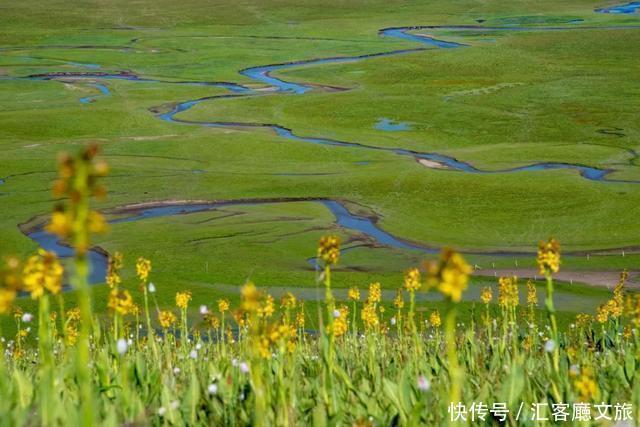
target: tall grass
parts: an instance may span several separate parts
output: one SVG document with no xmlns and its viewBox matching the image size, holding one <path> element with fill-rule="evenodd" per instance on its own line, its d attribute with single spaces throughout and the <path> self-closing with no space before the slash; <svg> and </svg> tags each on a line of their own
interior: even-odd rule
<svg viewBox="0 0 640 427">
<path fill-rule="evenodd" d="M 14 316 L 17 334 L 3 337 L 0 366 L 0 424 L 5 425 L 303 425 L 439 425 L 464 423 L 461 410 L 470 425 L 532 425 L 533 404 L 547 404 L 549 409 L 560 404 L 590 403 L 589 410 L 570 422 L 578 425 L 609 424 L 629 417 L 637 420 L 640 394 L 638 377 L 640 298 L 624 291 L 624 273 L 608 302 L 597 309 L 597 316 L 580 315 L 566 331 L 558 329 L 553 302 L 553 275 L 560 267 L 560 246 L 555 240 L 540 243 L 537 262 L 547 281 L 544 317 L 534 307 L 538 299 L 535 286 L 528 284 L 527 302 L 520 303 L 517 278 L 500 278 L 497 306 L 490 288 L 482 290 L 483 309 L 464 324 L 458 320 L 458 306 L 472 270 L 459 253 L 446 249 L 438 259 L 408 271 L 396 297 L 392 317 L 384 316 L 380 283 L 369 284 L 364 301 L 360 300 L 366 289 L 349 289 L 349 302 L 338 303 L 333 295 L 332 268 L 339 262 L 340 240 L 328 235 L 319 242 L 318 259 L 323 266 L 320 284 L 325 290 L 324 310 L 306 314 L 304 303 L 288 293 L 279 302 L 252 283 L 242 285 L 237 307 L 222 298 L 209 306 L 191 307 L 191 292 L 178 292 L 174 307 L 157 307 L 151 261 L 141 258 L 136 261 L 138 292 L 130 292 L 120 272 L 126 259 L 120 254 L 111 255 L 106 282 L 110 289 L 107 317 L 99 314 L 87 283 L 88 265 L 86 257 L 91 233 L 105 231 L 105 220 L 89 207 L 90 198 L 105 194 L 97 181 L 107 167 L 96 159 L 97 150 L 92 146 L 76 157 L 63 156 L 55 193 L 65 198 L 64 204 L 57 206 L 48 229 L 75 247 L 76 257 L 68 278 L 78 297 L 78 307 L 65 307 L 63 267 L 54 254 L 42 251 L 24 261 L 8 257 L 0 273 L 0 313 Z M 439 311 L 430 311 L 425 321 L 418 314 L 415 292 L 436 291 L 445 297 L 444 325 Z M 24 313 L 18 306 L 21 292 L 38 301 L 38 314 Z M 311 314 L 320 318 L 318 330 L 306 330 L 305 323 Z M 608 405 L 609 420 L 595 420 L 602 404 Z M 509 412 L 489 410 L 504 404 Z M 37 322 L 37 338 L 31 326 Z"/>
</svg>

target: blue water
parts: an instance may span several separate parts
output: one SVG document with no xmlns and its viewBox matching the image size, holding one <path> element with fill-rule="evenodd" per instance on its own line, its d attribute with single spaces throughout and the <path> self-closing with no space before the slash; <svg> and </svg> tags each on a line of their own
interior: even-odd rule
<svg viewBox="0 0 640 427">
<path fill-rule="evenodd" d="M 107 96 L 111 95 L 110 94 L 110 90 L 106 85 L 99 83 L 95 83 L 97 84 L 92 84 L 90 85 L 96 88 L 100 91 L 102 95 Z M 88 97 L 84 97 L 79 100 L 80 102 L 85 104 L 88 103 L 95 101 L 95 97 L 94 96 L 90 96 Z"/>
<path fill-rule="evenodd" d="M 379 243 L 391 247 L 403 249 L 426 251 L 427 249 L 423 247 L 410 244 L 401 240 L 379 228 L 370 218 L 355 215 L 349 212 L 344 205 L 334 200 L 326 200 L 321 202 L 325 206 L 332 212 L 338 225 L 348 230 L 357 231 L 375 239 Z M 437 250 L 431 250 L 433 253 Z"/>
<path fill-rule="evenodd" d="M 637 12 L 640 8 L 640 2 L 634 1 L 635 2 L 630 2 L 626 4 L 597 9 L 595 11 L 599 13 L 625 14 L 632 14 Z"/>
<path fill-rule="evenodd" d="M 375 124 L 375 128 L 379 130 L 390 131 L 403 131 L 410 130 L 411 126 L 407 123 L 403 122 L 396 122 L 390 119 L 386 118 L 382 118 Z"/>
<path fill-rule="evenodd" d="M 430 45 L 439 48 L 458 48 L 466 45 L 458 43 L 440 40 L 424 35 L 419 35 L 408 33 L 408 31 L 412 30 L 412 27 L 404 27 L 402 28 L 393 28 L 383 29 L 380 33 L 384 36 L 394 37 L 414 42 Z M 415 27 L 415 29 L 419 29 L 419 27 Z"/>
<path fill-rule="evenodd" d="M 389 56 L 416 52 L 422 49 L 404 49 L 401 50 L 348 57 L 336 57 L 306 60 L 292 62 L 288 63 L 268 65 L 248 68 L 240 71 L 241 74 L 254 80 L 276 87 L 279 91 L 286 92 L 291 92 L 297 94 L 302 94 L 312 90 L 313 86 L 300 83 L 290 82 L 271 76 L 272 72 L 301 66 L 325 64 L 336 63 L 349 63 L 358 61 L 369 58 Z"/>
</svg>

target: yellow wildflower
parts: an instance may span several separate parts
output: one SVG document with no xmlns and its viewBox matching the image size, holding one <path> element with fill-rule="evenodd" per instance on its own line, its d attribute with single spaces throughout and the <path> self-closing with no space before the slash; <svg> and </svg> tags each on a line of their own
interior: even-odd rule
<svg viewBox="0 0 640 427">
<path fill-rule="evenodd" d="M 0 287 L 4 286 L 6 290 L 16 292 L 23 288 L 22 277 L 22 271 L 19 259 L 15 257 L 7 257 L 5 260 L 5 265 L 0 271 Z"/>
<path fill-rule="evenodd" d="M 177 292 L 175 298 L 176 306 L 182 310 L 186 310 L 188 307 L 188 305 L 192 298 L 191 292 L 187 291 L 185 292 Z"/>
<path fill-rule="evenodd" d="M 490 287 L 486 287 L 482 289 L 480 297 L 482 301 L 484 304 L 488 304 L 492 301 L 493 295 L 492 288 Z"/>
<path fill-rule="evenodd" d="M 547 241 L 540 241 L 538 246 L 537 261 L 540 273 L 541 274 L 545 275 L 558 272 L 561 263 L 560 256 L 560 243 L 555 239 L 552 238 Z"/>
<path fill-rule="evenodd" d="M 447 298 L 454 302 L 459 302 L 462 298 L 462 294 L 468 285 L 468 277 L 472 271 L 471 267 L 460 254 L 450 249 L 444 249 L 441 254 L 440 261 L 430 261 L 425 264 L 428 276 L 427 282 L 430 287 L 435 287 Z"/>
<path fill-rule="evenodd" d="M 136 271 L 137 275 L 141 281 L 146 282 L 148 278 L 152 268 L 150 260 L 140 257 L 142 258 L 138 258 L 136 265 Z"/>
<path fill-rule="evenodd" d="M 36 299 L 40 297 L 47 291 L 54 295 L 60 293 L 62 288 L 63 268 L 54 253 L 45 251 L 40 248 L 37 255 L 29 257 L 23 271 L 23 281 L 25 290 L 30 293 L 32 298 Z"/>
<path fill-rule="evenodd" d="M 367 302 L 361 311 L 361 317 L 367 329 L 376 329 L 379 324 L 379 319 L 375 307 L 374 303 L 370 302 Z"/>
<path fill-rule="evenodd" d="M 303 329 L 305 325 L 305 316 L 303 311 L 299 311 L 296 315 L 296 326 L 299 328 Z"/>
<path fill-rule="evenodd" d="M 16 292 L 10 289 L 4 288 L 0 288 L 0 314 L 5 314 L 10 312 L 12 305 L 16 298 Z"/>
<path fill-rule="evenodd" d="M 252 282 L 249 282 L 241 288 L 241 307 L 243 311 L 248 312 L 252 312 L 257 311 L 260 306 L 260 302 L 261 294 L 256 287 Z"/>
<path fill-rule="evenodd" d="M 640 295 L 636 294 L 631 295 L 627 295 L 625 302 L 625 313 L 631 317 L 631 321 L 637 326 L 640 326 Z"/>
<path fill-rule="evenodd" d="M 346 305 L 342 305 L 338 310 L 339 316 L 334 319 L 333 324 L 333 333 L 335 337 L 339 337 L 345 334 L 348 328 L 348 323 L 347 319 L 349 311 L 348 307 Z"/>
<path fill-rule="evenodd" d="M 57 206 L 49 224 L 47 230 L 56 234 L 63 239 L 74 241 L 74 247 L 76 254 L 86 254 L 89 248 L 89 233 L 103 232 L 106 227 L 106 222 L 101 214 L 78 207 L 88 202 L 91 197 L 102 197 L 106 192 L 103 187 L 97 185 L 97 179 L 107 173 L 106 163 L 95 160 L 100 148 L 94 143 L 84 148 L 82 152 L 75 158 L 65 153 L 60 157 L 58 178 L 54 184 L 53 189 L 56 198 L 66 196 L 70 202 L 68 207 L 61 204 Z"/>
<path fill-rule="evenodd" d="M 404 285 L 405 289 L 409 292 L 414 292 L 420 288 L 421 284 L 421 276 L 420 271 L 416 268 L 411 268 L 405 272 L 404 277 Z"/>
<path fill-rule="evenodd" d="M 573 383 L 575 389 L 579 396 L 578 400 L 581 402 L 589 402 L 595 398 L 598 391 L 596 382 L 594 380 L 593 375 L 591 369 L 586 367 L 581 370 L 580 375 Z"/>
<path fill-rule="evenodd" d="M 88 230 L 92 233 L 100 234 L 106 232 L 108 229 L 107 221 L 101 213 L 93 211 L 90 211 L 87 219 L 88 223 Z"/>
<path fill-rule="evenodd" d="M 296 307 L 296 298 L 291 292 L 287 292 L 282 296 L 281 301 L 281 307 L 288 309 L 292 309 Z"/>
<path fill-rule="evenodd" d="M 360 299 L 360 292 L 358 288 L 356 287 L 351 287 L 348 291 L 348 298 L 353 301 L 359 301 Z"/>
<path fill-rule="evenodd" d="M 340 238 L 336 236 L 323 236 L 320 240 L 318 250 L 318 256 L 324 263 L 328 265 L 335 264 L 338 262 L 340 251 Z"/>
<path fill-rule="evenodd" d="M 81 316 L 80 308 L 76 307 L 71 309 L 67 310 L 66 314 L 67 320 L 72 321 L 79 321 Z"/>
<path fill-rule="evenodd" d="M 259 355 L 263 358 L 267 359 L 271 358 L 271 350 L 270 348 L 271 344 L 270 340 L 266 337 L 262 336 L 258 340 L 257 346 Z"/>
<path fill-rule="evenodd" d="M 503 277 L 499 278 L 499 295 L 498 297 L 499 305 L 503 307 L 511 308 L 515 307 L 519 305 L 519 293 L 517 283 L 517 277 Z"/>
<path fill-rule="evenodd" d="M 576 317 L 576 326 L 580 328 L 589 325 L 592 319 L 590 315 L 583 313 L 579 313 Z"/>
<path fill-rule="evenodd" d="M 396 296 L 393 301 L 394 307 L 398 309 L 403 309 L 404 305 L 403 293 L 401 288 L 400 287 L 397 291 Z"/>
<path fill-rule="evenodd" d="M 538 301 L 537 294 L 537 289 L 534 283 L 530 280 L 528 280 L 527 283 L 527 304 L 531 306 L 533 306 L 537 305 Z"/>
<path fill-rule="evenodd" d="M 614 319 L 619 317 L 622 313 L 622 308 L 623 310 L 622 304 L 618 302 L 614 297 L 606 302 L 607 310 L 609 314 L 610 317 L 614 318 Z"/>
<path fill-rule="evenodd" d="M 595 318 L 599 323 L 603 324 L 607 322 L 609 317 L 609 308 L 607 304 L 608 303 L 605 303 L 598 306 Z"/>
<path fill-rule="evenodd" d="M 380 283 L 376 282 L 369 285 L 369 288 L 368 301 L 372 303 L 376 303 L 381 301 L 381 287 Z"/>
<path fill-rule="evenodd" d="M 141 307 L 137 304 L 133 303 L 129 311 L 129 313 L 135 316 L 139 316 L 142 312 Z"/>
<path fill-rule="evenodd" d="M 220 326 L 220 319 L 216 316 L 211 314 L 207 314 L 205 318 L 205 320 L 209 322 L 210 327 L 214 329 L 218 329 Z"/>
<path fill-rule="evenodd" d="M 112 289 L 109 294 L 108 308 L 113 311 L 114 311 L 123 316 L 128 314 L 132 312 L 134 304 L 133 299 L 130 293 L 126 290 L 116 289 Z"/>
<path fill-rule="evenodd" d="M 72 228 L 72 220 L 70 214 L 66 213 L 59 207 L 53 212 L 49 224 L 44 228 L 49 232 L 58 236 L 61 238 L 66 238 L 70 235 Z"/>
<path fill-rule="evenodd" d="M 621 277 L 619 282 L 614 289 L 613 293 L 613 297 L 609 303 L 609 310 L 612 317 L 617 318 L 621 316 L 624 310 L 624 284 L 626 280 L 626 277 Z"/>
<path fill-rule="evenodd" d="M 258 316 L 267 318 L 272 316 L 275 311 L 274 300 L 274 299 L 271 295 L 267 294 L 263 302 L 263 304 L 258 310 Z"/>
<path fill-rule="evenodd" d="M 70 323 L 66 325 L 65 330 L 65 342 L 67 345 L 72 346 L 77 342 L 78 336 L 78 330 L 74 323 Z"/>
<path fill-rule="evenodd" d="M 218 309 L 220 313 L 224 313 L 229 310 L 230 306 L 230 304 L 228 299 L 218 299 L 217 303 L 218 305 Z"/>
<path fill-rule="evenodd" d="M 438 310 L 433 310 L 435 311 L 432 311 L 429 317 L 429 322 L 432 327 L 436 328 L 440 327 L 441 323 L 441 318 L 440 314 Z"/>
<path fill-rule="evenodd" d="M 110 288 L 117 287 L 121 282 L 119 271 L 122 267 L 122 263 L 123 257 L 120 252 L 115 252 L 114 255 L 109 257 L 108 265 L 108 269 L 106 278 L 106 282 Z"/>
<path fill-rule="evenodd" d="M 158 313 L 158 318 L 159 322 L 162 327 L 162 328 L 167 329 L 173 325 L 176 321 L 176 317 L 174 313 L 170 311 L 166 310 L 163 310 Z"/>
</svg>

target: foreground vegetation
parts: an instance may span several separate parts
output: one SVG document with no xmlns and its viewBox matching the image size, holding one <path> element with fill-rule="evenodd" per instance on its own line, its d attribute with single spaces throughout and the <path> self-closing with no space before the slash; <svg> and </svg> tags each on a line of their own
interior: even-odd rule
<svg viewBox="0 0 640 427">
<path fill-rule="evenodd" d="M 591 182 L 568 170 L 483 175 L 426 169 L 411 159 L 380 152 L 313 145 L 283 139 L 269 131 L 204 128 L 160 121 L 149 109 L 166 110 L 173 102 L 231 93 L 223 88 L 107 79 L 32 80 L 26 76 L 51 72 L 130 72 L 164 81 L 228 81 L 267 89 L 237 72 L 251 66 L 321 57 L 357 55 L 421 47 L 419 43 L 379 36 L 378 29 L 391 26 L 432 25 L 530 26 L 541 31 L 479 32 L 428 31 L 436 37 L 468 44 L 468 48 L 431 50 L 352 63 L 316 65 L 274 73 L 286 79 L 349 88 L 341 93 L 315 89 L 298 97 L 264 90 L 264 96 L 210 100 L 177 116 L 186 120 L 230 120 L 274 122 L 306 135 L 451 155 L 485 170 L 498 170 L 541 161 L 567 162 L 614 169 L 618 178 L 640 179 L 638 162 L 629 151 L 638 148 L 636 64 L 640 51 L 640 30 L 611 30 L 582 28 L 638 25 L 638 15 L 595 14 L 601 0 L 485 1 L 301 1 L 284 0 L 203 2 L 105 0 L 98 9 L 93 2 L 52 0 L 43 11 L 39 2 L 27 0 L 6 4 L 0 64 L 0 148 L 0 205 L 0 252 L 27 255 L 37 248 L 16 226 L 49 211 L 48 189 L 55 176 L 54 153 L 98 140 L 113 170 L 107 180 L 111 193 L 100 209 L 146 202 L 183 199 L 226 200 L 296 197 L 326 197 L 348 201 L 350 211 L 377 218 L 380 227 L 396 236 L 431 246 L 451 245 L 463 251 L 515 251 L 513 257 L 466 255 L 468 262 L 485 268 L 534 267 L 535 241 L 552 234 L 563 242 L 565 271 L 635 268 L 640 262 L 637 251 L 628 250 L 624 258 L 617 248 L 635 246 L 640 236 L 635 208 L 640 204 L 640 185 Z M 271 206 L 264 205 L 112 225 L 110 234 L 96 237 L 95 243 L 109 252 L 122 251 L 132 258 L 153 257 L 157 279 L 165 281 L 157 296 L 167 302 L 184 286 L 239 283 L 249 276 L 259 284 L 303 287 L 313 273 L 305 258 L 313 256 L 310 243 L 328 232 L 340 235 L 344 242 L 364 245 L 343 254 L 339 269 L 349 271 L 339 285 L 379 281 L 385 288 L 400 280 L 402 271 L 421 261 L 422 253 L 374 245 L 360 235 L 337 227 L 333 215 L 321 206 L 302 202 Z M 409 123 L 408 131 L 389 132 L 374 128 L 384 118 Z M 107 85 L 111 95 L 101 96 L 94 83 Z M 570 27 L 565 31 L 543 31 L 546 26 Z M 78 100 L 91 95 L 96 101 L 84 104 Z M 592 251 L 590 259 L 574 251 Z"/>
<path fill-rule="evenodd" d="M 311 314 L 293 294 L 285 294 L 279 302 L 250 282 L 241 287 L 238 305 L 223 299 L 198 307 L 199 319 L 188 316 L 193 295 L 186 289 L 175 294 L 175 308 L 157 306 L 156 286 L 150 281 L 154 265 L 144 257 L 136 260 L 137 287 L 124 283 L 121 274 L 123 256 L 115 252 L 110 258 L 107 277 L 109 317 L 96 314 L 87 280 L 90 237 L 106 228 L 103 216 L 90 208 L 89 199 L 106 195 L 98 180 L 107 173 L 106 163 L 96 160 L 97 146 L 89 146 L 77 157 L 63 156 L 54 192 L 63 202 L 56 207 L 46 228 L 75 247 L 75 258 L 68 277 L 79 306 L 65 308 L 64 269 L 55 254 L 42 251 L 24 261 L 8 257 L 0 275 L 0 314 L 13 314 L 17 329 L 15 337 L 3 337 L 0 364 L 0 423 L 7 425 L 105 425 L 140 424 L 169 425 L 439 425 L 460 423 L 526 425 L 557 415 L 557 408 L 567 404 L 568 422 L 578 425 L 600 424 L 637 420 L 640 401 L 640 381 L 637 366 L 640 356 L 640 297 L 626 292 L 624 272 L 608 301 L 597 308 L 596 317 L 580 314 L 568 328 L 559 328 L 555 312 L 553 274 L 560 270 L 560 246 L 554 239 L 540 243 L 536 262 L 546 282 L 544 314 L 535 310 L 539 298 L 536 286 L 528 282 L 526 302 L 520 300 L 518 278 L 500 278 L 497 297 L 489 287 L 481 291 L 482 307 L 463 323 L 456 317 L 472 268 L 458 253 L 446 249 L 438 258 L 406 271 L 391 311 L 381 304 L 381 284 L 372 282 L 367 289 L 350 288 L 348 304 L 337 303 L 333 293 L 332 273 L 340 257 L 340 238 L 331 235 L 321 238 L 316 257 L 323 267 L 317 282 L 325 294 L 322 308 Z M 418 315 L 417 292 L 434 291 L 445 297 L 445 308 Z M 37 314 L 22 311 L 15 303 L 22 292 L 38 302 Z M 309 330 L 306 321 L 316 315 L 319 327 Z"/>
</svg>

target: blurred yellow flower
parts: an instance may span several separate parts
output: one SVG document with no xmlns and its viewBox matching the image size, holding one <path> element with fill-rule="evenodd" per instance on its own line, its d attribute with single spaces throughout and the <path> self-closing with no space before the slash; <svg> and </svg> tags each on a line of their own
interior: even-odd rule
<svg viewBox="0 0 640 427">
<path fill-rule="evenodd" d="M 333 333 L 335 337 L 339 337 L 343 335 L 347 332 L 348 327 L 348 323 L 347 319 L 349 311 L 348 307 L 346 305 L 342 305 L 338 310 L 338 317 L 334 318 L 333 325 Z"/>
<path fill-rule="evenodd" d="M 368 330 L 377 328 L 379 324 L 379 319 L 376 311 L 375 304 L 371 302 L 367 302 L 361 311 L 361 318 L 364 322 L 365 326 Z"/>
<path fill-rule="evenodd" d="M 109 294 L 108 307 L 111 310 L 123 316 L 133 312 L 134 303 L 131 294 L 126 290 L 116 289 L 112 289 Z"/>
<path fill-rule="evenodd" d="M 16 298 L 16 292 L 10 289 L 4 288 L 0 288 L 0 314 L 5 314 L 10 312 L 12 305 Z"/>
<path fill-rule="evenodd" d="M 544 275 L 558 272 L 561 263 L 560 256 L 560 243 L 555 239 L 552 238 L 547 241 L 540 241 L 538 246 L 537 261 L 540 273 Z"/>
<path fill-rule="evenodd" d="M 70 235 L 72 228 L 72 220 L 70 215 L 59 208 L 53 212 L 50 221 L 47 225 L 45 229 L 49 232 L 56 235 L 62 239 L 66 238 Z"/>
<path fill-rule="evenodd" d="M 230 306 L 230 304 L 228 299 L 218 299 L 217 303 L 218 305 L 218 309 L 220 313 L 224 313 L 229 310 Z"/>
<path fill-rule="evenodd" d="M 450 249 L 443 249 L 441 256 L 439 261 L 432 261 L 425 263 L 427 274 L 427 283 L 429 287 L 435 287 L 447 298 L 454 302 L 459 302 L 462 298 L 462 294 L 468 285 L 468 277 L 472 271 L 471 267 L 460 254 Z"/>
<path fill-rule="evenodd" d="M 394 299 L 393 303 L 395 308 L 400 309 L 404 307 L 404 302 L 403 293 L 401 288 L 399 288 L 396 293 L 396 297 Z"/>
<path fill-rule="evenodd" d="M 305 316 L 303 311 L 299 311 L 296 315 L 296 326 L 299 328 L 303 329 L 305 325 Z"/>
<path fill-rule="evenodd" d="M 480 297 L 482 301 L 484 304 L 488 304 L 492 301 L 493 297 L 492 287 L 486 287 L 482 289 Z"/>
<path fill-rule="evenodd" d="M 122 254 L 120 252 L 116 252 L 111 256 L 109 257 L 108 264 L 108 268 L 106 278 L 106 282 L 110 288 L 117 287 L 121 283 L 121 279 L 118 271 L 122 268 L 123 258 Z"/>
<path fill-rule="evenodd" d="M 167 329 L 173 325 L 176 321 L 176 317 L 174 313 L 170 311 L 166 310 L 163 310 L 158 313 L 158 318 L 159 322 L 162 327 L 162 328 Z"/>
<path fill-rule="evenodd" d="M 325 264 L 330 265 L 335 264 L 338 262 L 340 251 L 340 238 L 337 236 L 323 236 L 320 240 L 318 250 L 318 256 Z"/>
<path fill-rule="evenodd" d="M 107 222 L 103 215 L 95 211 L 90 211 L 88 217 L 88 228 L 90 232 L 98 234 L 106 232 L 108 228 Z"/>
<path fill-rule="evenodd" d="M 578 401 L 583 402 L 590 402 L 597 396 L 598 390 L 596 382 L 594 381 L 593 374 L 590 368 L 585 367 L 581 369 L 580 375 L 573 383 L 575 389 L 579 396 Z"/>
<path fill-rule="evenodd" d="M 76 307 L 68 310 L 67 309 L 66 316 L 69 321 L 79 321 L 81 316 L 80 308 Z"/>
<path fill-rule="evenodd" d="M 252 282 L 247 282 L 241 289 L 241 309 L 246 312 L 253 312 L 257 311 L 260 306 L 260 302 L 261 294 L 256 287 Z"/>
<path fill-rule="evenodd" d="M 62 266 L 54 253 L 39 249 L 38 254 L 29 257 L 24 267 L 23 276 L 24 289 L 31 294 L 31 298 L 36 299 L 40 297 L 47 291 L 54 295 L 60 293 L 62 286 L 62 280 L 64 271 Z"/>
<path fill-rule="evenodd" d="M 435 311 L 432 311 L 429 317 L 429 322 L 432 327 L 436 328 L 440 327 L 441 323 L 441 318 L 440 314 L 438 310 L 433 310 Z"/>
<path fill-rule="evenodd" d="M 214 329 L 218 329 L 220 326 L 220 319 L 216 316 L 211 314 L 207 314 L 205 317 L 205 320 L 208 321 L 210 327 Z"/>
<path fill-rule="evenodd" d="M 576 326 L 579 327 L 584 327 L 588 325 L 591 322 L 592 318 L 590 315 L 583 313 L 579 313 L 576 317 Z"/>
<path fill-rule="evenodd" d="M 258 314 L 261 318 L 262 317 L 268 318 L 272 316 L 275 311 L 274 298 L 270 295 L 268 293 L 264 299 L 262 306 L 258 309 Z"/>
<path fill-rule="evenodd" d="M 282 296 L 281 301 L 281 307 L 288 309 L 292 309 L 296 307 L 296 298 L 291 292 L 287 292 Z"/>
<path fill-rule="evenodd" d="M 71 346 L 73 346 L 77 341 L 79 333 L 77 327 L 72 323 L 70 323 L 66 325 L 65 330 L 65 341 L 66 345 Z"/>
<path fill-rule="evenodd" d="M 531 306 L 533 306 L 537 305 L 538 301 L 537 293 L 537 289 L 534 283 L 530 280 L 528 280 L 527 283 L 527 304 Z"/>
</svg>

